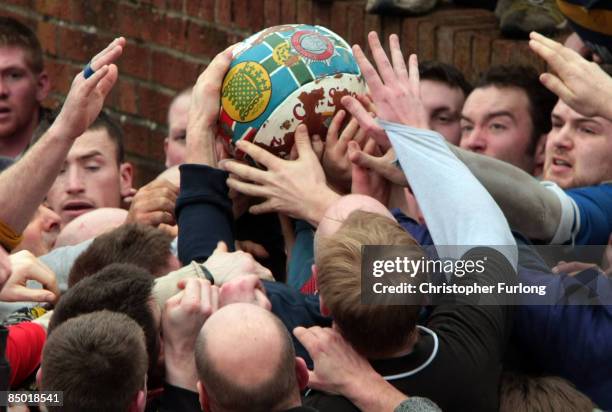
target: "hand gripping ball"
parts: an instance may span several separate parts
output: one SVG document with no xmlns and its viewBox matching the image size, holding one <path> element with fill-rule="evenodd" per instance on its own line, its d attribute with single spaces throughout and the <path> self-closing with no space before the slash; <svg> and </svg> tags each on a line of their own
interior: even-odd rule
<svg viewBox="0 0 612 412">
<path fill-rule="evenodd" d="M 234 48 L 234 58 L 223 82 L 221 96 L 220 133 L 230 145 L 232 152 L 234 143 L 242 139 L 250 141 L 280 157 L 287 158 L 294 143 L 294 131 L 302 122 L 307 125 L 310 135 L 317 134 L 325 139 L 328 126 L 335 113 L 342 108 L 340 101 L 343 96 L 362 94 L 365 90 L 365 85 L 349 45 L 341 37 L 324 27 L 299 24 L 271 27 L 251 36 Z M 236 157 L 241 158 L 240 153 L 235 153 Z"/>
</svg>

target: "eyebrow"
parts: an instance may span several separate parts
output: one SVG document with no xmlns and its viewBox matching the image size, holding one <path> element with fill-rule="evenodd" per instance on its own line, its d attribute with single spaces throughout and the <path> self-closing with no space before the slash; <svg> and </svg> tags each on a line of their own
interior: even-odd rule
<svg viewBox="0 0 612 412">
<path fill-rule="evenodd" d="M 100 151 L 96 150 L 92 150 L 92 151 L 86 153 L 82 155 L 77 158 L 77 161 L 84 161 L 88 160 L 97 156 L 101 156 L 104 157 L 102 153 Z"/>
<path fill-rule="evenodd" d="M 509 111 L 498 111 L 496 112 L 488 113 L 485 117 L 485 121 L 488 121 L 496 117 L 505 116 L 510 117 L 516 123 L 516 119 L 514 115 Z"/>
</svg>

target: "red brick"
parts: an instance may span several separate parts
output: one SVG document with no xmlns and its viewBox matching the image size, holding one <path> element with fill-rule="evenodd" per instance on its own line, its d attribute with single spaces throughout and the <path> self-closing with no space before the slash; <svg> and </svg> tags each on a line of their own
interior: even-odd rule
<svg viewBox="0 0 612 412">
<path fill-rule="evenodd" d="M 342 37 L 348 42 L 348 3 L 341 1 L 336 1 L 331 3 L 331 9 L 330 13 L 331 17 L 329 25 L 330 29 Z"/>
<path fill-rule="evenodd" d="M 57 55 L 56 42 L 56 32 L 54 24 L 41 21 L 38 23 L 37 28 L 36 34 L 39 41 L 44 52 L 53 55 Z"/>
<path fill-rule="evenodd" d="M 136 188 L 142 187 L 157 177 L 164 169 L 163 162 L 154 162 L 139 156 L 128 154 L 127 161 L 129 162 L 134 166 L 135 172 L 133 183 Z"/>
<path fill-rule="evenodd" d="M 16 6 L 25 8 L 29 9 L 33 9 L 33 5 L 34 1 L 32 0 L 11 0 L 10 3 L 12 6 Z M 8 4 L 9 2 L 7 1 L 6 3 Z"/>
<path fill-rule="evenodd" d="M 123 112 L 131 114 L 138 114 L 138 107 L 136 90 L 136 86 L 130 81 L 121 79 L 115 87 L 117 91 L 118 95 L 118 108 Z"/>
<path fill-rule="evenodd" d="M 281 24 L 281 5 L 284 0 L 264 0 L 264 26 L 267 27 L 275 26 Z"/>
<path fill-rule="evenodd" d="M 121 74 L 126 74 L 145 80 L 150 79 L 151 61 L 151 50 L 138 44 L 128 43 L 124 49 L 123 53 L 118 62 L 119 69 Z"/>
<path fill-rule="evenodd" d="M 190 22 L 188 26 L 188 35 L 186 45 L 188 54 L 204 56 L 211 58 L 224 49 L 229 43 L 227 33 L 215 27 L 203 26 Z"/>
<path fill-rule="evenodd" d="M 161 162 L 165 160 L 164 144 L 165 134 L 157 131 L 152 131 L 150 135 L 149 142 L 149 146 L 148 153 L 150 158 Z"/>
<path fill-rule="evenodd" d="M 264 0 L 249 0 L 250 19 L 248 27 L 252 30 L 258 31 L 267 27 L 265 24 L 265 9 Z"/>
<path fill-rule="evenodd" d="M 296 22 L 303 24 L 313 24 L 313 7 L 312 0 L 297 0 L 297 5 L 296 3 L 297 11 Z"/>
<path fill-rule="evenodd" d="M 348 19 L 349 25 L 346 39 L 351 45 L 356 44 L 364 45 L 365 34 L 364 15 L 364 9 L 362 4 L 351 3 L 349 6 L 348 15 Z"/>
<path fill-rule="evenodd" d="M 118 30 L 124 36 L 146 41 L 150 41 L 152 37 L 152 32 L 159 30 L 161 27 L 154 25 L 155 18 L 150 6 L 134 6 L 121 3 L 118 7 Z"/>
<path fill-rule="evenodd" d="M 76 74 L 80 70 L 65 63 L 61 63 L 54 59 L 45 59 L 45 69 L 49 77 L 51 85 L 51 89 L 56 92 L 59 92 L 65 95 L 70 88 L 73 79 Z"/>
<path fill-rule="evenodd" d="M 297 16 L 297 5 L 296 0 L 280 0 L 281 20 L 280 24 L 289 24 L 298 23 Z"/>
<path fill-rule="evenodd" d="M 232 0 L 231 8 L 233 16 L 233 20 L 237 27 L 245 29 L 249 27 L 250 19 L 250 13 L 252 12 L 252 8 L 249 0 Z"/>
<path fill-rule="evenodd" d="M 326 27 L 329 27 L 332 18 L 331 14 L 332 8 L 332 4 L 330 3 L 315 2 L 313 5 L 313 16 L 314 16 L 313 20 L 314 24 L 319 25 Z"/>
<path fill-rule="evenodd" d="M 171 102 L 173 97 L 155 90 L 151 87 L 141 86 L 136 89 L 136 93 L 138 97 L 138 113 L 145 118 L 161 124 L 165 124 L 167 120 L 167 111 Z"/>
<path fill-rule="evenodd" d="M 162 52 L 154 52 L 152 56 L 152 80 L 172 89 L 180 90 L 194 83 L 199 73 L 197 64 L 186 61 Z"/>
<path fill-rule="evenodd" d="M 160 14 L 154 14 L 153 20 L 152 24 L 156 27 L 163 28 L 163 30 L 153 30 L 151 33 L 151 41 L 157 44 L 171 48 L 176 51 L 184 51 L 187 43 L 187 34 L 186 32 L 187 22 L 185 18 L 171 17 Z"/>
<path fill-rule="evenodd" d="M 381 24 L 382 32 L 378 32 L 382 39 L 383 37 L 386 45 L 388 45 L 389 37 L 392 34 L 397 34 L 399 37 L 401 34 L 401 18 L 393 16 L 383 16 Z"/>
<path fill-rule="evenodd" d="M 104 48 L 113 39 L 103 37 L 96 33 L 88 33 L 78 30 L 58 26 L 56 30 L 57 36 L 57 42 L 60 47 L 58 50 L 59 55 L 66 58 L 83 62 L 87 62 Z"/>
<path fill-rule="evenodd" d="M 148 156 L 148 142 L 150 133 L 150 129 L 149 127 L 133 123 L 128 120 L 122 126 L 125 138 L 124 140 L 126 152 L 143 156 Z"/>
<path fill-rule="evenodd" d="M 215 16 L 215 20 L 217 23 L 230 25 L 232 21 L 232 7 L 231 0 L 216 0 Z"/>
<path fill-rule="evenodd" d="M 215 0 L 186 0 L 185 4 L 186 8 L 186 12 L 189 16 L 197 18 L 210 22 L 214 22 L 215 4 Z"/>
</svg>

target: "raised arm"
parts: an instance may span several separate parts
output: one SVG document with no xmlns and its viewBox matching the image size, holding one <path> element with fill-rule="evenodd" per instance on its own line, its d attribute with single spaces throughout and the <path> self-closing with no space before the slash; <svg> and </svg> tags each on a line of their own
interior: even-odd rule
<svg viewBox="0 0 612 412">
<path fill-rule="evenodd" d="M 426 114 L 420 98 L 417 56 L 410 56 L 409 71 L 405 65 L 397 36 L 392 35 L 390 39 L 392 64 L 388 59 L 375 33 L 370 33 L 369 40 L 378 71 L 372 66 L 358 46 L 354 47 L 355 55 L 368 85 L 378 112 L 378 124 L 374 124 L 362 105 L 353 97 L 344 97 L 343 104 L 382 145 L 387 135 L 395 151 L 420 206 L 435 244 L 440 245 L 467 245 L 457 249 L 455 257 L 460 258 L 472 246 L 506 246 L 515 244 L 506 219 L 494 200 L 468 169 L 448 148 L 443 137 L 429 130 Z M 517 262 L 516 249 L 504 247 L 498 249 L 516 269 Z"/>
<path fill-rule="evenodd" d="M 117 67 L 113 64 L 122 53 L 125 42 L 125 38 L 116 38 L 101 52 L 93 58 L 90 64 L 95 73 L 86 79 L 83 72 L 76 75 L 59 115 L 48 130 L 30 150 L 21 159 L 0 175 L 0 220 L 17 233 L 22 233 L 55 180 L 75 139 L 85 132 L 98 115 L 108 94 L 117 80 L 118 72 Z"/>
</svg>

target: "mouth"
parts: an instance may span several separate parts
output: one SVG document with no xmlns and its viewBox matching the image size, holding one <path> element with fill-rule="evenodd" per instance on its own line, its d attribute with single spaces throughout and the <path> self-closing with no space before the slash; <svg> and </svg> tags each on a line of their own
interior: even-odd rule
<svg viewBox="0 0 612 412">
<path fill-rule="evenodd" d="M 6 117 L 11 113 L 11 109 L 10 108 L 5 106 L 5 107 L 0 106 L 0 118 L 2 118 Z"/>
<path fill-rule="evenodd" d="M 571 171 L 573 166 L 570 162 L 565 159 L 559 158 L 554 156 L 551 162 L 551 170 L 553 173 L 560 174 L 567 173 Z"/>
<path fill-rule="evenodd" d="M 96 209 L 91 203 L 84 201 L 70 201 L 63 205 L 62 212 L 66 215 L 73 217 L 79 216 L 90 211 Z"/>
</svg>

